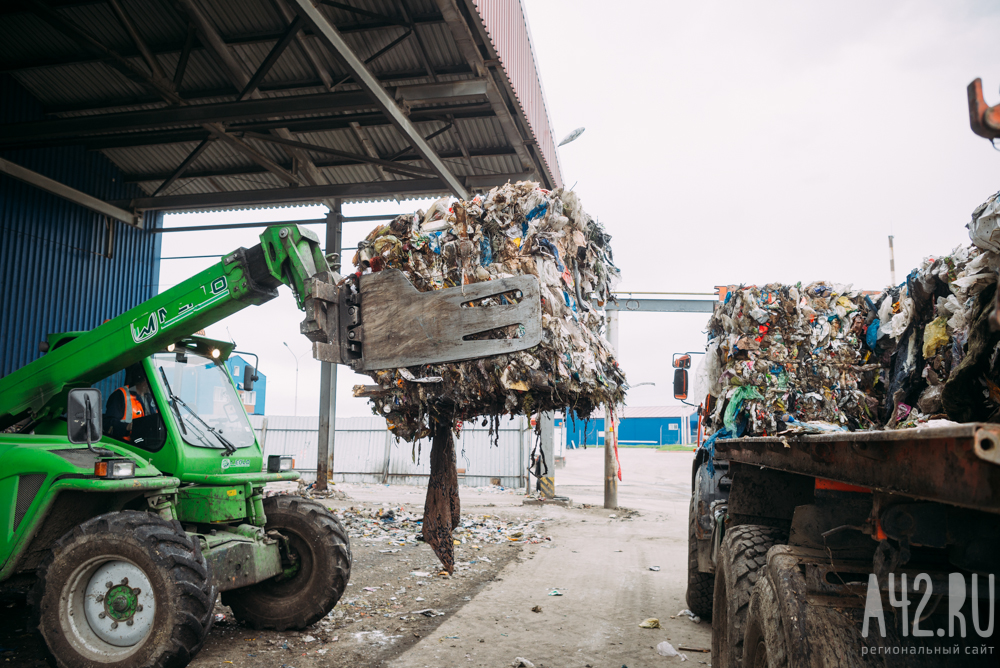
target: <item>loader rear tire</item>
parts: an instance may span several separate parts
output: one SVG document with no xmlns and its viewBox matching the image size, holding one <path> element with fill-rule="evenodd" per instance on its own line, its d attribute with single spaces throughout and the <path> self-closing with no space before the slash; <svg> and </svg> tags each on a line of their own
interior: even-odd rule
<svg viewBox="0 0 1000 668">
<path fill-rule="evenodd" d="M 192 540 L 177 522 L 170 522 L 148 512 L 126 511 L 101 515 L 85 522 L 59 539 L 37 569 L 37 580 L 29 598 L 35 623 L 47 646 L 50 662 L 60 668 L 163 668 L 186 665 L 201 648 L 210 629 L 217 590 L 213 584 L 210 569 L 196 540 Z"/>
<path fill-rule="evenodd" d="M 347 532 L 330 510 L 316 502 L 295 496 L 276 496 L 263 499 L 264 509 L 267 520 L 265 527 L 268 531 L 275 530 L 288 539 L 292 553 L 298 557 L 298 571 L 290 577 L 278 576 L 254 585 L 223 592 L 221 601 L 230 607 L 235 617 L 255 629 L 301 630 L 320 620 L 332 610 L 344 592 L 350 577 L 351 555 Z"/>
<path fill-rule="evenodd" d="M 745 628 L 752 589 L 765 569 L 767 551 L 774 545 L 784 543 L 788 535 L 782 530 L 767 526 L 746 524 L 729 527 L 723 539 L 716 567 L 712 627 L 712 665 L 716 668 L 741 668 L 743 664 L 743 649 Z"/>
</svg>

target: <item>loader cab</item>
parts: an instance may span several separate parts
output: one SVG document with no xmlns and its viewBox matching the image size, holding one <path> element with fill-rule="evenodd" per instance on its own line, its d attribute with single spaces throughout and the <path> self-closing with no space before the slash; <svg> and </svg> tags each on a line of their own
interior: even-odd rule
<svg viewBox="0 0 1000 668">
<path fill-rule="evenodd" d="M 204 480 L 206 475 L 242 473 L 259 473 L 262 469 L 262 454 L 236 388 L 224 363 L 235 347 L 230 343 L 192 335 L 139 362 L 142 374 L 147 381 L 157 411 L 155 418 L 164 429 L 162 440 L 122 441 L 162 471 L 190 482 Z"/>
</svg>

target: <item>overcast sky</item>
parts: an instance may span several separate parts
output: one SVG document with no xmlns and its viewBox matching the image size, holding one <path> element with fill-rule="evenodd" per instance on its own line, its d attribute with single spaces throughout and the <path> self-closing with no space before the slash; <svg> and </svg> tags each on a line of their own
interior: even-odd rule
<svg viewBox="0 0 1000 668">
<path fill-rule="evenodd" d="M 716 285 L 827 280 L 878 290 L 889 283 L 888 234 L 895 235 L 897 283 L 923 259 L 968 242 L 965 226 L 972 210 L 1000 187 L 1000 154 L 969 129 L 965 88 L 972 79 L 982 77 L 988 103 L 1000 103 L 1000 62 L 996 50 L 1000 8 L 995 2 L 840 2 L 834 3 L 642 2 L 614 5 L 593 1 L 522 0 L 529 18 L 538 64 L 557 141 L 579 125 L 588 128 L 580 138 L 559 150 L 564 181 L 580 193 L 586 210 L 606 224 L 623 277 L 622 290 L 711 292 Z M 211 336 L 235 339 L 240 348 L 258 353 L 268 381 L 267 414 L 288 416 L 294 412 L 295 364 L 283 341 L 299 356 L 298 415 L 318 415 L 319 363 L 310 359 L 308 341 L 297 332 L 301 318 L 286 287 L 280 299 L 249 308 L 208 329 Z M 625 313 L 621 317 L 620 358 L 631 383 L 656 382 L 629 392 L 629 405 L 672 405 L 670 353 L 703 349 L 705 315 Z M 163 257 L 220 253 L 256 243 L 256 230 L 163 235 Z M 167 226 L 323 216 L 325 207 L 169 216 Z M 340 367 L 337 415 L 369 415 L 368 403 L 350 396 L 351 386 L 368 380 Z M 209 265 L 212 260 L 163 260 L 161 291 Z M 345 205 L 346 216 L 411 211 L 421 203 Z M 370 223 L 345 224 L 344 246 L 352 246 L 372 228 Z"/>
</svg>

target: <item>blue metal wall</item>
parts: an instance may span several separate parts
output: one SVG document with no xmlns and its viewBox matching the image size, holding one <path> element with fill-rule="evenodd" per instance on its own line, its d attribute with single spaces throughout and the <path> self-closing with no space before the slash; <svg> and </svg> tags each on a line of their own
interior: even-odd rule
<svg viewBox="0 0 1000 668">
<path fill-rule="evenodd" d="M 9 177 L 0 174 L 0 378 L 40 356 L 37 344 L 51 332 L 89 330 L 156 294 L 159 270 L 159 235 L 148 231 L 159 225 L 163 215 L 147 213 L 142 232 L 115 221 L 112 258 L 104 257 L 108 231 L 105 217 Z M 103 155 L 76 147 L 0 152 L 3 158 L 105 200 L 130 198 L 140 195 L 139 188 L 123 183 L 121 172 Z M 0 75 L 0 123 L 38 120 L 44 118 L 40 105 L 9 75 Z"/>
<path fill-rule="evenodd" d="M 255 394 L 255 399 L 254 408 L 251 414 L 258 415 L 264 415 L 266 403 L 266 375 L 257 370 L 256 373 L 258 380 L 254 382 L 253 391 Z M 243 387 L 244 370 L 248 363 L 240 355 L 232 355 L 225 363 L 230 374 L 233 378 L 238 389 L 242 391 Z"/>
<path fill-rule="evenodd" d="M 681 429 L 683 429 L 683 420 L 679 417 L 659 417 L 655 418 L 626 418 L 619 421 L 618 446 L 653 446 L 677 444 L 681 443 Z M 567 437 L 567 444 L 570 448 L 575 443 L 577 447 L 585 444 L 589 446 L 604 445 L 604 418 L 593 419 L 585 423 L 582 419 L 571 417 L 568 422 Z M 696 417 L 692 422 L 692 434 L 688 442 L 694 440 L 697 421 Z"/>
</svg>

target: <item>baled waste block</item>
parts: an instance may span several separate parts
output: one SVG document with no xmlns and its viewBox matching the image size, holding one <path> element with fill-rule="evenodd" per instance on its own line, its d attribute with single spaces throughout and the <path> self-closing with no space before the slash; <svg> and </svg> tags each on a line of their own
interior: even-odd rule
<svg viewBox="0 0 1000 668">
<path fill-rule="evenodd" d="M 541 307 L 541 342 L 523 351 L 471 360 L 370 372 L 378 387 L 357 386 L 356 395 L 369 397 L 374 412 L 385 417 L 393 434 L 408 442 L 432 436 L 431 469 L 422 535 L 435 550 L 447 570 L 452 570 L 451 533 L 458 521 L 459 505 L 452 429 L 462 421 L 504 415 L 529 415 L 542 411 L 569 409 L 588 416 L 600 405 L 623 403 L 626 380 L 605 337 L 605 314 L 601 306 L 609 300 L 621 274 L 614 263 L 609 236 L 601 224 L 585 212 L 576 193 L 564 190 L 547 191 L 534 182 L 507 183 L 469 201 L 439 200 L 425 212 L 404 215 L 371 231 L 352 260 L 357 272 L 401 271 L 418 291 L 434 291 L 530 274 L 539 280 Z M 468 303 L 468 307 L 486 309 L 526 298 L 515 291 Z M 470 336 L 477 338 L 514 338 L 523 334 L 522 325 L 509 325 Z"/>
<path fill-rule="evenodd" d="M 955 248 L 951 253 L 927 258 L 901 284 L 876 293 L 830 282 L 734 288 L 727 293 L 724 304 L 710 317 L 707 355 L 695 378 L 695 397 L 712 396 L 706 425 L 720 437 L 750 436 L 847 430 L 866 430 L 914 427 L 932 421 L 1000 421 L 1000 334 L 991 327 L 997 282 L 1000 199 L 995 195 L 975 211 L 968 227 L 973 244 Z"/>
</svg>

